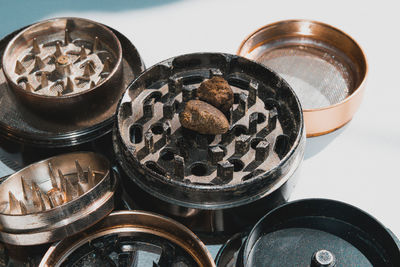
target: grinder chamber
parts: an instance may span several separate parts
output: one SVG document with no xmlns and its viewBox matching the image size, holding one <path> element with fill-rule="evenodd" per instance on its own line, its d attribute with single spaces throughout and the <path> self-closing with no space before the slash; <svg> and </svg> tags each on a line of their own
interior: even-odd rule
<svg viewBox="0 0 400 267">
<path fill-rule="evenodd" d="M 0 41 L 0 56 L 2 57 L 0 77 L 0 101 L 2 105 L 0 112 L 0 137 L 1 144 L 0 157 L 11 169 L 16 170 L 36 161 L 61 153 L 80 150 L 110 151 L 110 135 L 106 136 L 111 130 L 118 101 L 129 83 L 144 70 L 144 65 L 135 47 L 119 32 L 100 23 L 81 18 L 56 18 L 36 23 L 14 32 Z"/>
<path fill-rule="evenodd" d="M 237 231 L 243 227 L 253 224 L 268 210 L 286 201 L 293 187 L 297 170 L 303 158 L 305 139 L 302 113 L 300 103 L 290 87 L 284 80 L 264 66 L 238 56 L 218 53 L 199 53 L 175 57 L 164 61 L 147 70 L 128 87 L 119 105 L 117 112 L 117 122 L 114 133 L 114 147 L 118 161 L 125 173 L 125 190 L 141 208 L 148 209 L 177 218 L 198 233 Z M 233 90 L 235 98 L 234 105 L 226 115 L 230 124 L 229 131 L 222 135 L 204 135 L 181 127 L 178 116 L 188 100 L 196 99 L 196 90 L 201 82 L 214 76 L 221 76 L 227 80 Z"/>
</svg>

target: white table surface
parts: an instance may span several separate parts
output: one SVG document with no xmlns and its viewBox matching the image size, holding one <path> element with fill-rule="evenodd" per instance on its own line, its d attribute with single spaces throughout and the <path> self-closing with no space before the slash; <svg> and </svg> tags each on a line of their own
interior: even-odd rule
<svg viewBox="0 0 400 267">
<path fill-rule="evenodd" d="M 399 6 L 398 1 L 305 1 L 291 1 L 277 0 L 273 1 L 199 0 L 182 1 L 178 0 L 94 1 L 0 1 L 0 38 L 23 26 L 43 19 L 60 16 L 75 16 L 84 17 L 98 21 L 117 29 L 130 39 L 139 51 L 147 67 L 162 60 L 185 53 L 205 51 L 235 53 L 242 40 L 254 30 L 269 23 L 281 20 L 300 18 L 316 20 L 330 24 L 348 33 L 360 44 L 366 53 L 370 68 L 364 100 L 359 111 L 348 125 L 333 133 L 320 137 L 308 139 L 305 158 L 300 179 L 291 199 L 312 198 L 316 197 L 340 200 L 354 205 L 370 213 L 400 237 L 400 111 L 400 89 L 398 83 L 400 79 L 400 55 Z"/>
</svg>

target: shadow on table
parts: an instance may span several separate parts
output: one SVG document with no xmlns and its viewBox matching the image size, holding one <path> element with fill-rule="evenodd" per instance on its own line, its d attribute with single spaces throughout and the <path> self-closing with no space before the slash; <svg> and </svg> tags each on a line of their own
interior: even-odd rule
<svg viewBox="0 0 400 267">
<path fill-rule="evenodd" d="M 345 126 L 331 133 L 316 137 L 307 138 L 306 142 L 306 146 L 304 158 L 306 160 L 313 157 L 323 150 L 326 147 L 336 138 L 340 135 L 341 135 L 344 130 L 348 127 L 347 123 Z"/>
<path fill-rule="evenodd" d="M 40 1 L 2 1 L 0 4 L 0 16 L 1 20 L 0 33 L 0 38 L 2 38 L 8 34 L 22 27 L 38 21 L 51 14 L 59 12 L 83 12 L 87 11 L 114 12 L 148 8 L 163 5 L 182 0 L 87 0 L 83 1 L 63 0 L 42 0 Z"/>
</svg>

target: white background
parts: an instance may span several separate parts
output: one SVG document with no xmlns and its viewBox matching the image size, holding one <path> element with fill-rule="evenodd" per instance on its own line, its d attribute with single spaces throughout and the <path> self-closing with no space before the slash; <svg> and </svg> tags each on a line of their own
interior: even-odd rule
<svg viewBox="0 0 400 267">
<path fill-rule="evenodd" d="M 366 53 L 369 64 L 369 73 L 364 101 L 352 121 L 344 128 L 326 136 L 308 139 L 305 158 L 300 179 L 292 197 L 293 199 L 320 197 L 340 200 L 354 205 L 372 214 L 400 237 L 400 177 L 399 173 L 400 161 L 400 92 L 398 83 L 400 79 L 400 40 L 399 5 L 397 1 L 388 2 L 384 1 L 289 1 L 276 0 L 272 1 L 194 0 L 184 1 L 177 0 L 153 1 L 62 1 L 46 0 L 44 1 L 0 1 L 0 37 L 25 25 L 47 18 L 58 16 L 77 16 L 89 18 L 103 23 L 117 29 L 130 39 L 137 48 L 148 66 L 170 57 L 186 53 L 205 51 L 235 53 L 244 38 L 259 27 L 278 20 L 301 18 L 321 21 L 332 25 L 346 32 L 360 44 Z"/>
</svg>

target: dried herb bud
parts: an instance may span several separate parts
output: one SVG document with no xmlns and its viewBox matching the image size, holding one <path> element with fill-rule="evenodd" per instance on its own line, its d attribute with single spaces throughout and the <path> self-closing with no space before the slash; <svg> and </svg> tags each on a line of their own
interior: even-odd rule
<svg viewBox="0 0 400 267">
<path fill-rule="evenodd" d="M 216 76 L 212 78 L 201 83 L 200 86 L 197 90 L 197 95 L 199 99 L 211 104 L 225 113 L 229 111 L 233 104 L 234 100 L 234 95 L 232 90 L 230 86 L 227 81 L 223 77 Z"/>
<path fill-rule="evenodd" d="M 191 100 L 186 103 L 185 109 L 180 113 L 179 118 L 181 123 L 183 127 L 187 128 L 202 134 L 222 134 L 228 131 L 229 127 L 229 123 L 224 114 L 219 110 L 213 106 L 205 102 L 198 100 Z"/>
</svg>

